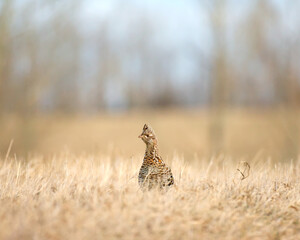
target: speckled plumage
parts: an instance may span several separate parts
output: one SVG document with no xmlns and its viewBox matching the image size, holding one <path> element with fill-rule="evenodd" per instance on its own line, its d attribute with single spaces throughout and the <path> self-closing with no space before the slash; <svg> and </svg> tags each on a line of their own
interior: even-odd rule
<svg viewBox="0 0 300 240">
<path fill-rule="evenodd" d="M 150 189 L 154 187 L 163 188 L 169 187 L 174 184 L 174 179 L 170 168 L 165 164 L 161 158 L 158 153 L 158 145 L 156 136 L 154 132 L 146 123 L 143 128 L 143 133 L 138 137 L 143 140 L 146 145 L 146 149 L 142 165 L 139 172 L 138 180 L 139 184 L 142 189 Z"/>
</svg>

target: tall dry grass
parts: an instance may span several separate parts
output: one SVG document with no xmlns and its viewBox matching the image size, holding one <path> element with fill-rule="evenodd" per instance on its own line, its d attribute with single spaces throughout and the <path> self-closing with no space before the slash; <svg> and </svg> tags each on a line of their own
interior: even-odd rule
<svg viewBox="0 0 300 240">
<path fill-rule="evenodd" d="M 285 115 L 274 111 L 226 111 L 223 119 L 222 144 L 222 154 L 215 154 L 211 151 L 213 144 L 210 140 L 210 115 L 204 111 L 151 112 L 95 116 L 90 118 L 79 117 L 34 117 L 24 120 L 13 116 L 1 117 L 0 160 L 0 239 L 152 239 L 300 239 L 300 160 L 284 154 L 298 149 L 299 123 L 286 121 Z M 137 138 L 145 122 L 150 123 L 158 136 L 162 158 L 171 166 L 174 175 L 176 186 L 165 193 L 154 191 L 144 193 L 140 191 L 137 182 L 137 173 L 142 162 L 145 145 Z M 245 162 L 250 162 L 250 171 Z"/>
<path fill-rule="evenodd" d="M 154 191 L 144 193 L 140 191 L 137 182 L 137 172 L 141 163 L 141 157 L 126 158 L 107 155 L 74 155 L 66 153 L 48 159 L 42 156 L 33 156 L 27 161 L 21 161 L 12 157 L 0 160 L 0 239 L 149 239 L 300 239 L 300 185 L 299 180 L 300 164 L 292 162 L 283 164 L 276 164 L 258 157 L 252 161 L 250 173 L 246 179 L 242 180 L 235 161 L 229 158 L 220 157 L 188 163 L 178 156 L 169 160 L 177 185 L 165 193 Z"/>
</svg>

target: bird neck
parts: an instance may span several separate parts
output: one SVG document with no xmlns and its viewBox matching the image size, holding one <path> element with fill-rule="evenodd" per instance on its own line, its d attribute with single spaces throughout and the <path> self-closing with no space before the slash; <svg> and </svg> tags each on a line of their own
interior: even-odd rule
<svg viewBox="0 0 300 240">
<path fill-rule="evenodd" d="M 147 144 L 146 147 L 145 155 L 152 157 L 154 157 L 158 156 L 158 148 L 157 144 L 153 145 Z"/>
</svg>

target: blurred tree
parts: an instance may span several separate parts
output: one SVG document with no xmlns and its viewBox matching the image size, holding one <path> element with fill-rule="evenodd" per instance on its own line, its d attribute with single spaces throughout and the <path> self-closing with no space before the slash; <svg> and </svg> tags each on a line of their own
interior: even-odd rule
<svg viewBox="0 0 300 240">
<path fill-rule="evenodd" d="M 226 20 L 226 16 L 227 0 L 215 0 L 208 3 L 208 9 L 211 25 L 213 48 L 211 64 L 211 87 L 210 91 L 211 95 L 211 111 L 210 134 L 210 140 L 211 152 L 215 154 L 219 154 L 223 150 L 224 132 L 224 114 L 225 109 L 228 105 L 228 101 L 230 96 L 230 91 L 232 86 L 229 85 L 229 75 L 228 71 L 230 66 L 229 66 L 226 47 L 227 47 L 226 39 L 227 37 Z"/>
<path fill-rule="evenodd" d="M 110 51 L 109 33 L 108 29 L 109 25 L 106 21 L 101 25 L 97 38 L 98 38 L 97 45 L 98 60 L 97 65 L 97 70 L 95 79 L 96 81 L 94 92 L 94 99 L 93 106 L 94 104 L 96 110 L 104 110 L 105 108 L 105 90 L 107 82 L 109 79 L 110 71 L 111 71 L 110 67 L 110 63 L 112 58 Z"/>
<path fill-rule="evenodd" d="M 53 12 L 51 24 L 52 36 L 53 38 L 50 46 L 53 45 L 54 56 L 53 54 L 53 61 L 49 57 L 48 61 L 52 62 L 54 70 L 54 79 L 51 80 L 53 83 L 54 109 L 63 113 L 73 113 L 79 111 L 80 107 L 79 90 L 80 90 L 79 79 L 80 75 L 81 53 L 82 44 L 81 37 L 78 27 L 77 19 L 78 11 L 80 8 L 81 1 L 69 1 L 64 3 L 64 7 L 60 8 Z"/>
<path fill-rule="evenodd" d="M 7 110 L 10 102 L 9 96 L 12 94 L 11 89 L 11 79 L 12 59 L 12 55 L 13 49 L 11 35 L 11 26 L 13 15 L 13 6 L 14 0 L 3 0 L 0 6 L 0 114 Z"/>
<path fill-rule="evenodd" d="M 262 0 L 254 2 L 246 18 L 246 24 L 240 27 L 239 36 L 237 40 L 244 42 L 243 49 L 246 49 L 244 58 L 239 65 L 243 70 L 241 78 L 245 78 L 249 83 L 252 90 L 248 92 L 252 95 L 248 100 L 257 105 L 261 105 L 265 101 L 266 97 L 260 94 L 262 93 L 266 94 L 266 89 L 274 89 L 273 98 L 268 100 L 269 104 L 281 108 L 278 116 L 279 126 L 284 129 L 285 143 L 281 158 L 296 158 L 298 153 L 299 127 L 299 117 L 296 108 L 299 104 L 300 89 L 299 76 L 296 72 L 297 59 L 299 55 L 299 42 L 294 41 L 294 44 L 287 43 L 283 33 L 286 31 L 280 24 L 282 20 L 272 2 L 268 0 Z M 253 71 L 254 65 L 257 70 L 256 72 Z M 256 81 L 257 78 L 261 81 Z"/>
<path fill-rule="evenodd" d="M 188 104 L 207 103 L 209 98 L 212 109 L 211 128 L 211 139 L 213 151 L 219 152 L 223 144 L 223 120 L 226 107 L 236 103 L 257 106 L 263 104 L 289 106 L 292 101 L 294 105 L 299 105 L 299 72 L 297 67 L 299 60 L 299 40 L 283 41 L 286 32 L 280 30 L 280 24 L 285 21 L 279 15 L 273 1 L 267 0 L 252 1 L 240 19 L 242 23 L 230 23 L 234 18 L 230 14 L 234 3 L 226 0 L 198 1 L 206 8 L 211 31 L 211 44 L 204 60 L 197 44 L 193 49 L 198 48 L 197 55 L 188 53 L 188 48 L 183 45 L 166 43 L 163 34 L 165 26 L 161 25 L 159 17 L 155 19 L 150 11 L 143 9 L 130 15 L 137 7 L 133 1 L 129 1 L 125 6 L 120 3 L 104 17 L 96 23 L 100 31 L 92 32 L 90 40 L 79 17 L 83 0 L 49 1 L 28 0 L 15 5 L 15 1 L 3 0 L 0 6 L 1 31 L 0 38 L 0 109 L 11 109 L 22 114 L 29 114 L 45 110 L 67 112 L 81 111 L 82 93 L 88 84 L 91 91 L 87 105 L 93 109 L 103 109 L 109 105 L 108 100 L 115 90 L 123 107 L 154 107 Z M 184 68 L 184 64 L 176 64 L 186 57 L 191 62 L 201 58 L 198 69 L 177 78 L 176 67 Z M 90 63 L 94 63 L 97 69 L 87 73 L 92 68 L 85 68 Z M 188 77 L 198 79 L 197 88 L 192 81 L 186 81 Z M 210 84 L 210 89 L 204 89 L 203 81 Z M 89 59 L 89 63 L 85 62 L 84 56 Z M 233 32 L 239 32 L 232 38 Z M 296 32 L 292 37 L 297 39 Z M 91 54 L 91 49 L 96 51 Z M 88 74 L 88 79 L 83 78 Z"/>
</svg>

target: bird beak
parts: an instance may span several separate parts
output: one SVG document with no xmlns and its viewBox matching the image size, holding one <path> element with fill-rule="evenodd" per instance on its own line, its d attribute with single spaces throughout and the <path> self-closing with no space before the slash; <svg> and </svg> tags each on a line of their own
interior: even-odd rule
<svg viewBox="0 0 300 240">
<path fill-rule="evenodd" d="M 142 134 L 138 136 L 138 138 L 142 138 Z"/>
</svg>

